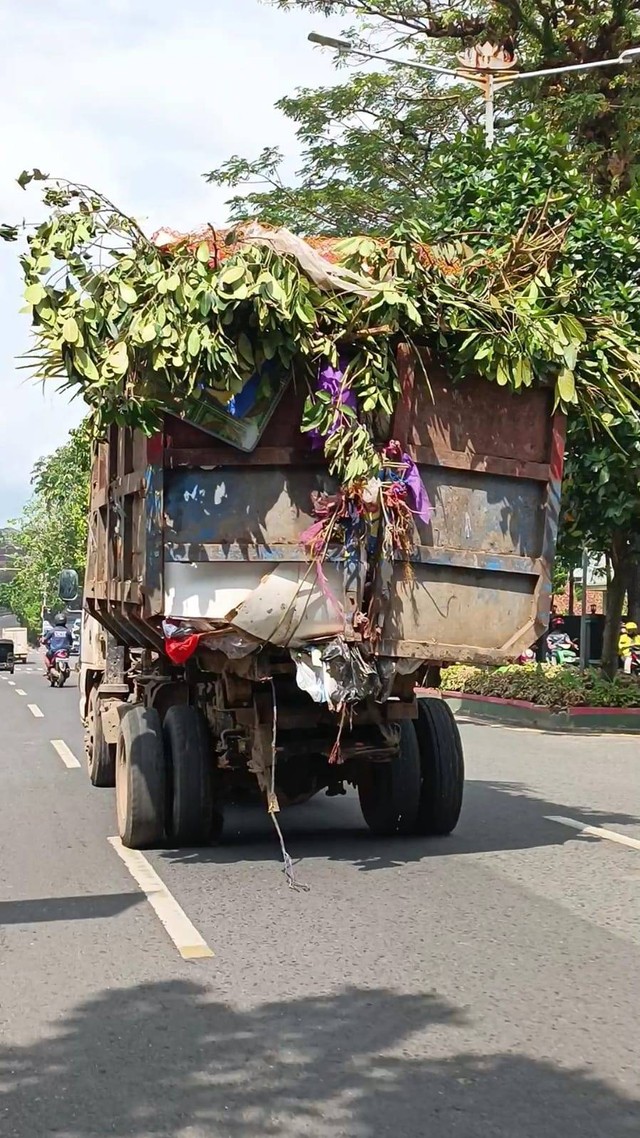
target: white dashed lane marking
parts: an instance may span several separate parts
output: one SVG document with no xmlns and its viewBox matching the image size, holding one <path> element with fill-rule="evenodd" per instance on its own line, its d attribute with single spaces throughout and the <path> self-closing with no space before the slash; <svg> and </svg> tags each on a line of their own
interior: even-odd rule
<svg viewBox="0 0 640 1138">
<path fill-rule="evenodd" d="M 574 829 L 582 836 L 588 836 L 610 841 L 636 850 L 640 850 L 640 840 L 619 833 L 606 828 L 587 825 L 574 819 L 558 816 L 545 816 L 547 820 Z"/>
<path fill-rule="evenodd" d="M 44 714 L 40 708 L 35 704 L 27 704 L 28 708 L 32 714 L 36 718 L 44 718 Z"/>
<path fill-rule="evenodd" d="M 183 959 L 192 960 L 214 957 L 214 953 L 194 926 L 159 876 L 141 852 L 124 847 L 119 837 L 109 837 L 109 841 L 146 897 Z"/>
<path fill-rule="evenodd" d="M 62 740 L 51 740 L 51 744 L 66 767 L 69 769 L 81 768 L 81 764 L 66 743 Z"/>
</svg>

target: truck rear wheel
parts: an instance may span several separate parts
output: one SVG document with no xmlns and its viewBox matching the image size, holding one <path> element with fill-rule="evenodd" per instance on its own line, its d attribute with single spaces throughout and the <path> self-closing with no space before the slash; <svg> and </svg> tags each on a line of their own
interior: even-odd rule
<svg viewBox="0 0 640 1138">
<path fill-rule="evenodd" d="M 101 788 L 114 787 L 116 778 L 116 745 L 108 743 L 104 736 L 101 717 L 98 711 L 99 702 L 96 687 L 90 694 L 85 744 L 89 777 L 93 786 Z"/>
<path fill-rule="evenodd" d="M 462 742 L 457 724 L 450 708 L 444 700 L 426 696 L 418 701 L 419 712 L 416 728 L 420 752 L 422 780 L 416 832 L 426 835 L 447 835 L 455 829 L 461 812 L 464 784 L 464 762 Z"/>
<path fill-rule="evenodd" d="M 166 781 L 161 722 L 157 712 L 137 704 L 127 710 L 121 718 L 116 754 L 116 804 L 119 836 L 125 846 L 135 849 L 145 848 L 161 842 L 165 836 Z"/>
<path fill-rule="evenodd" d="M 358 779 L 358 793 L 363 816 L 370 830 L 378 836 L 406 835 L 415 832 L 420 798 L 421 778 L 420 754 L 414 723 L 404 719 L 400 725 L 400 744 L 397 756 L 389 762 L 381 763 L 371 762 L 362 764 Z"/>
<path fill-rule="evenodd" d="M 171 705 L 166 714 L 163 726 L 168 778 L 168 837 L 178 846 L 201 846 L 219 838 L 222 828 L 222 815 L 215 807 L 213 797 L 213 745 L 205 719 L 197 709 L 185 704 Z"/>
</svg>

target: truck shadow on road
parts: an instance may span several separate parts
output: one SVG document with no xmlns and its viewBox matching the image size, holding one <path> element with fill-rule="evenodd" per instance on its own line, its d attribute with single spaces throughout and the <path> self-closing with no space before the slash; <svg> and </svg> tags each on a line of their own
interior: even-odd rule
<svg viewBox="0 0 640 1138">
<path fill-rule="evenodd" d="M 59 1133 L 69 1138 L 150 1138 L 183 1135 L 192 1138 L 302 1138 L 343 1138 L 426 1138 L 493 1136 L 497 1138 L 629 1138 L 636 1133 L 638 1104 L 587 1071 L 515 1051 L 487 1054 L 463 1049 L 469 1028 L 467 1015 L 438 996 L 351 987 L 337 993 L 265 1002 L 246 1011 L 214 999 L 204 986 L 183 979 L 105 991 L 73 1009 L 33 1045 L 0 1047 L 1 1108 L 10 1138 L 28 1138 Z"/>
<path fill-rule="evenodd" d="M 64 921 L 103 919 L 117 916 L 131 908 L 143 903 L 145 899 L 143 893 L 116 893 L 112 894 L 67 896 L 0 901 L 0 926 L 55 922 Z"/>
<path fill-rule="evenodd" d="M 603 813 L 580 806 L 544 800 L 522 783 L 467 780 L 462 817 L 455 832 L 447 837 L 379 839 L 371 835 L 365 827 L 355 794 L 341 799 L 317 798 L 306 804 L 283 811 L 279 816 L 289 851 L 294 861 L 316 858 L 352 863 L 363 871 L 388 869 L 430 858 L 565 845 L 569 842 L 594 843 L 598 838 L 581 836 L 575 831 L 548 820 L 546 816 L 568 816 L 589 825 L 603 826 L 640 824 L 638 815 Z M 265 862 L 280 859 L 279 846 L 266 812 L 259 807 L 231 808 L 227 814 L 223 842 L 219 846 L 195 850 L 163 850 L 159 857 L 172 862 L 236 863 L 246 859 Z"/>
</svg>

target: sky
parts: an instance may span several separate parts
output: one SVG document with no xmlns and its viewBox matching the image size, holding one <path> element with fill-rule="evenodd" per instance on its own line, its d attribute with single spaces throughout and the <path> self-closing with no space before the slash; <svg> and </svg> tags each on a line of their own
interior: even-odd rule
<svg viewBox="0 0 640 1138">
<path fill-rule="evenodd" d="M 225 223 L 228 192 L 206 184 L 202 176 L 234 153 L 252 158 L 266 145 L 279 145 L 293 171 L 298 150 L 293 128 L 274 107 L 275 100 L 299 87 L 333 82 L 331 58 L 305 40 L 320 18 L 280 12 L 259 0 L 57 0 L 0 0 L 3 115 L 0 149 L 0 223 L 39 219 L 38 185 L 24 192 L 14 182 L 21 170 L 33 168 L 95 186 L 152 231 L 163 226 L 180 229 Z M 32 463 L 65 442 L 67 431 L 83 417 L 83 405 L 35 382 L 20 367 L 20 356 L 30 344 L 29 317 L 18 313 L 23 303 L 17 245 L 0 243 L 0 526 L 18 515 L 29 495 Z"/>
</svg>

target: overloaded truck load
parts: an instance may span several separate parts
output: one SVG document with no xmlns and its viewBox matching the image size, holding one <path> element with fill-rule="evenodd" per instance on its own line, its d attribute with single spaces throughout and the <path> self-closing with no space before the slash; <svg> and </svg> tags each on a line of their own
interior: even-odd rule
<svg viewBox="0 0 640 1138">
<path fill-rule="evenodd" d="M 539 216 L 503 247 L 477 254 L 465 244 L 433 245 L 416 229 L 381 238 L 307 239 L 257 225 L 185 236 L 164 231 L 151 238 L 97 195 L 58 187 L 47 191 L 54 214 L 32 245 L 27 289 L 45 375 L 65 377 L 91 407 L 96 430 L 82 639 L 81 702 L 93 783 L 115 786 L 120 836 L 127 845 L 204 843 L 220 836 L 225 806 L 252 792 L 263 799 L 276 824 L 279 809 L 322 790 L 337 796 L 356 786 L 367 824 L 376 835 L 448 833 L 457 823 L 463 792 L 463 759 L 458 729 L 437 690 L 440 666 L 454 661 L 498 665 L 517 658 L 547 628 L 562 473 L 565 409 L 575 402 L 594 408 L 633 385 L 638 359 L 616 342 L 614 324 L 577 315 L 567 289 L 559 296 L 549 271 L 565 236 Z M 53 287 L 47 277 L 51 255 L 70 265 L 65 284 Z M 594 379 L 594 352 L 607 356 L 607 374 Z M 95 244 L 107 251 L 97 264 Z"/>
</svg>

